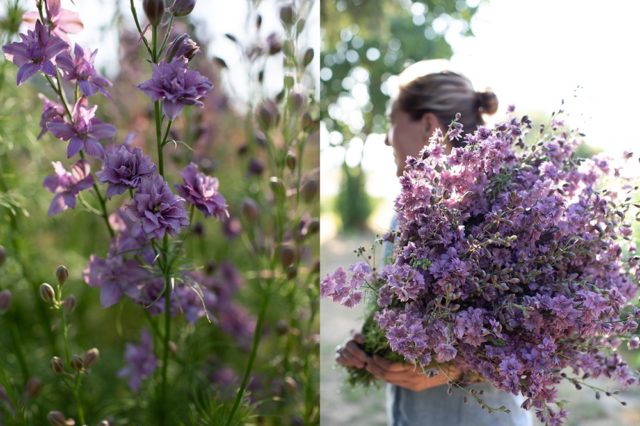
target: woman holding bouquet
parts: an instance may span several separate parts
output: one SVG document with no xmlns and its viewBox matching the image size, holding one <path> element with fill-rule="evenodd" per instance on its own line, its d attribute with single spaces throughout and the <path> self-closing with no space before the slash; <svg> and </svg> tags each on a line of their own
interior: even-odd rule
<svg viewBox="0 0 640 426">
<path fill-rule="evenodd" d="M 387 382 L 387 413 L 390 426 L 456 426 L 460 425 L 527 426 L 531 424 L 531 415 L 519 407 L 523 399 L 499 390 L 487 383 L 476 383 L 461 389 L 456 386 L 445 386 L 454 381 L 465 382 L 464 373 L 452 367 L 443 367 L 429 376 L 412 364 L 394 363 L 377 356 L 371 356 L 362 350 L 362 336 L 358 335 L 337 350 L 337 362 L 343 366 L 358 369 L 365 369 L 376 378 Z M 392 98 L 390 116 L 390 127 L 384 143 L 393 148 L 398 176 L 402 176 L 407 156 L 417 156 L 427 140 L 438 130 L 444 133 L 457 114 L 464 130 L 471 133 L 484 123 L 482 114 L 494 114 L 497 109 L 497 96 L 490 91 L 476 92 L 468 78 L 460 74 L 442 69 L 443 61 L 422 61 L 409 67 L 399 76 L 400 83 L 398 93 Z M 468 394 L 473 389 L 480 393 L 480 399 L 491 408 L 503 407 L 507 410 L 490 412 L 474 401 Z M 446 140 L 444 150 L 448 154 L 453 147 L 465 142 L 460 137 L 456 143 Z M 390 253 L 390 243 L 385 251 Z"/>
</svg>

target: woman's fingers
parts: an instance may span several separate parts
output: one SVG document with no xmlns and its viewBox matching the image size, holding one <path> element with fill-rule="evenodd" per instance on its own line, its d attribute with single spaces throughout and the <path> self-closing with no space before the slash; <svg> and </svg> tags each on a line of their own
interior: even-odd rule
<svg viewBox="0 0 640 426">
<path fill-rule="evenodd" d="M 359 344 L 364 344 L 364 336 L 360 333 L 352 333 L 352 340 Z"/>
<path fill-rule="evenodd" d="M 416 370 L 420 371 L 418 368 L 410 364 L 392 362 L 381 357 L 377 355 L 373 355 L 373 360 L 376 364 L 385 369 L 391 371 L 396 372 Z"/>
<path fill-rule="evenodd" d="M 337 350 L 336 362 L 342 365 L 347 367 L 358 368 L 364 368 L 370 359 L 365 352 L 361 350 L 357 343 L 351 340 L 343 347 L 339 347 Z"/>
</svg>

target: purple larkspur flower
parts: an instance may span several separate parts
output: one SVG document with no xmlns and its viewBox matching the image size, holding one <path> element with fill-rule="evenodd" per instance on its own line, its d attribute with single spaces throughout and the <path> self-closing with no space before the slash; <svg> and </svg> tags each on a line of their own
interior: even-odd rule
<svg viewBox="0 0 640 426">
<path fill-rule="evenodd" d="M 57 56 L 56 63 L 64 72 L 64 78 L 69 81 L 77 83 L 84 96 L 89 97 L 99 92 L 109 98 L 112 98 L 105 88 L 113 84 L 97 72 L 94 66 L 94 60 L 97 53 L 97 49 L 90 54 L 86 54 L 80 45 L 76 44 L 74 48 L 74 54 L 72 58 L 70 52 L 66 51 Z"/>
<path fill-rule="evenodd" d="M 76 199 L 80 191 L 90 188 L 94 182 L 93 178 L 90 173 L 90 166 L 88 162 L 81 160 L 72 165 L 71 171 L 67 171 L 60 162 L 52 162 L 55 173 L 46 177 L 43 183 L 45 187 L 55 194 L 50 205 L 48 212 L 49 217 L 55 215 L 69 208 L 75 208 L 76 204 Z"/>
<path fill-rule="evenodd" d="M 81 97 L 76 103 L 73 109 L 72 114 L 73 122 L 54 121 L 47 124 L 47 128 L 53 135 L 62 140 L 66 141 L 70 141 L 67 150 L 67 156 L 70 158 L 82 150 L 94 157 L 102 159 L 104 156 L 104 149 L 99 141 L 105 139 L 111 139 L 115 134 L 116 130 L 113 125 L 101 122 L 99 119 L 95 118 L 95 112 L 98 106 L 88 107 L 88 103 L 87 98 Z"/>
<path fill-rule="evenodd" d="M 142 152 L 141 148 L 133 148 L 126 143 L 119 145 L 112 145 L 107 147 L 104 160 L 103 169 L 96 174 L 100 182 L 109 184 L 107 191 L 107 197 L 110 198 L 115 195 L 121 194 L 128 189 L 134 189 L 138 187 L 143 179 L 147 177 L 151 177 L 156 171 L 156 167 L 152 160 Z"/>
<path fill-rule="evenodd" d="M 15 42 L 4 45 L 3 50 L 5 57 L 19 67 L 17 78 L 17 85 L 21 84 L 37 72 L 41 71 L 48 76 L 56 76 L 56 70 L 52 60 L 62 51 L 68 47 L 67 43 L 58 37 L 50 35 L 47 28 L 38 20 L 35 25 L 35 30 L 28 30 L 26 35 L 20 33 L 21 42 Z"/>
<path fill-rule="evenodd" d="M 167 50 L 166 57 L 167 61 L 170 62 L 175 58 L 179 58 L 183 57 L 187 59 L 187 60 L 191 60 L 200 50 L 199 46 L 186 34 L 180 34 L 172 41 Z"/>
<path fill-rule="evenodd" d="M 37 137 L 39 140 L 47 131 L 47 127 L 48 123 L 53 122 L 63 122 L 64 118 L 65 111 L 63 105 L 50 100 L 45 96 L 43 94 L 39 94 L 38 96 L 42 102 L 43 110 L 41 117 L 40 123 L 41 131 Z"/>
<path fill-rule="evenodd" d="M 78 13 L 65 9 L 61 8 L 60 0 L 46 0 L 45 5 L 47 12 L 48 25 L 52 33 L 64 40 L 69 42 L 68 34 L 74 34 L 80 32 L 84 27 Z M 38 11 L 30 11 L 23 15 L 22 20 L 32 28 L 37 22 L 40 16 Z"/>
<path fill-rule="evenodd" d="M 222 195 L 218 192 L 219 183 L 217 178 L 208 176 L 203 173 L 198 171 L 198 166 L 191 162 L 181 173 L 184 180 L 184 185 L 176 185 L 177 192 L 188 202 L 192 204 L 202 212 L 206 217 L 213 216 L 221 220 L 228 217 L 227 203 Z"/>
<path fill-rule="evenodd" d="M 151 376 L 157 365 L 157 360 L 154 354 L 153 347 L 153 339 L 147 330 L 142 330 L 141 335 L 140 344 L 136 345 L 131 343 L 127 343 L 125 351 L 125 358 L 127 366 L 117 372 L 118 377 L 128 377 L 128 382 L 129 386 L 134 392 L 138 392 L 144 380 Z"/>
<path fill-rule="evenodd" d="M 138 296 L 138 286 L 148 280 L 150 276 L 149 272 L 145 269 L 135 260 L 127 260 L 121 255 L 110 253 L 105 259 L 92 254 L 88 263 L 83 272 L 83 276 L 85 283 L 92 287 L 100 289 L 100 302 L 103 308 L 109 307 L 117 303 L 125 294 L 133 298 Z"/>
<path fill-rule="evenodd" d="M 178 233 L 181 228 L 188 226 L 189 223 L 183 200 L 172 193 L 168 185 L 158 174 L 154 176 L 143 180 L 139 186 L 131 204 L 129 210 L 132 216 L 140 221 L 144 231 L 150 238 L 162 238 L 165 234 L 174 235 Z"/>
<path fill-rule="evenodd" d="M 153 73 L 152 78 L 138 85 L 138 88 L 154 100 L 163 102 L 163 114 L 171 120 L 175 120 L 180 113 L 183 107 L 189 105 L 203 106 L 202 98 L 213 88 L 213 84 L 205 77 L 196 71 L 190 70 L 187 67 L 188 62 L 186 58 L 183 57 L 175 59 L 169 63 L 163 62 L 153 66 Z"/>
</svg>

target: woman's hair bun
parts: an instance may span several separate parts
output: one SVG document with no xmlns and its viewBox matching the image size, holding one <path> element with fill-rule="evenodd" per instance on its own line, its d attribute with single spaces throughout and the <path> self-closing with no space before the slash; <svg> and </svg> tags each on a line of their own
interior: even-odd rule
<svg viewBox="0 0 640 426">
<path fill-rule="evenodd" d="M 497 111 L 498 107 L 498 100 L 496 94 L 489 90 L 482 92 L 476 92 L 476 102 L 480 113 L 492 115 Z"/>
</svg>

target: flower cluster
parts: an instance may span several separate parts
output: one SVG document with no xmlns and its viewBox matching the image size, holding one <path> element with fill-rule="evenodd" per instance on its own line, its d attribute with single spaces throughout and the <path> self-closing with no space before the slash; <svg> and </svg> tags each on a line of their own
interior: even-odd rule
<svg viewBox="0 0 640 426">
<path fill-rule="evenodd" d="M 25 14 L 24 21 L 31 26 L 18 40 L 3 46 L 4 55 L 18 67 L 17 84 L 21 84 L 38 73 L 42 73 L 56 98 L 53 100 L 41 94 L 42 110 L 39 139 L 48 132 L 57 139 L 68 142 L 67 158 L 79 157 L 68 172 L 61 162 L 53 162 L 55 173 L 44 180 L 44 186 L 54 194 L 49 210 L 50 216 L 75 207 L 81 192 L 93 187 L 98 207 L 82 197 L 83 205 L 101 214 L 112 238 L 106 256 L 92 255 L 83 274 L 85 283 L 100 290 L 100 302 L 103 307 L 110 307 L 126 296 L 153 314 L 164 313 L 166 305 L 162 299 L 169 289 L 175 291 L 175 297 L 170 300 L 170 315 L 183 313 L 191 323 L 202 316 L 210 317 L 231 332 L 246 336 L 251 321 L 246 313 L 219 294 L 220 278 L 192 276 L 190 271 L 183 271 L 169 263 L 169 250 L 176 254 L 167 237 L 175 237 L 189 225 L 188 208 L 197 209 L 207 217 L 228 218 L 227 205 L 219 190 L 218 180 L 198 171 L 194 164 L 188 165 L 182 173 L 185 183 L 176 186 L 179 195 L 173 192 L 164 175 L 162 159 L 158 166 L 134 144 L 132 134 L 122 143 L 115 143 L 116 127 L 97 118 L 97 105 L 91 103 L 91 98 L 98 93 L 111 100 L 108 90 L 112 83 L 95 70 L 94 63 L 97 50 L 87 50 L 67 37 L 79 31 L 84 27 L 77 14 L 61 8 L 59 0 L 46 0 L 37 4 L 39 10 Z M 203 99 L 213 86 L 207 78 L 188 68 L 188 63 L 199 51 L 198 45 L 185 34 L 175 38 L 165 53 L 165 60 L 153 65 L 153 77 L 138 86 L 155 101 L 162 102 L 166 118 L 175 120 L 185 105 L 203 106 Z M 143 334 L 141 346 L 128 346 L 126 357 L 131 366 L 120 372 L 129 378 L 130 387 L 137 390 L 142 380 L 151 374 L 155 366 L 149 334 Z M 176 16 L 183 16 L 193 9 L 194 2 L 180 2 L 173 5 Z M 125 194 L 129 197 L 109 215 L 109 204 L 115 196 Z M 96 179 L 91 171 L 90 161 L 98 163 Z M 102 196 L 100 185 L 107 184 L 106 197 Z M 166 140 L 156 142 L 160 150 L 165 146 Z"/>
<path fill-rule="evenodd" d="M 492 129 L 483 127 L 462 137 L 459 126 L 452 126 L 447 138 L 465 138 L 465 146 L 444 154 L 444 135 L 436 134 L 416 158 L 408 158 L 405 172 L 401 179 L 401 193 L 394 203 L 399 227 L 388 236 L 394 240 L 394 261 L 380 272 L 371 269 L 349 280 L 341 268 L 323 280 L 321 293 L 350 306 L 353 299 L 342 295 L 358 294 L 365 285 L 375 288 L 377 306 L 374 317 L 392 351 L 427 369 L 433 364 L 451 363 L 479 375 L 500 389 L 527 397 L 523 408 L 534 408 L 540 420 L 549 424 L 561 424 L 566 411 L 552 407 L 557 401 L 556 387 L 565 376 L 561 370 L 571 368 L 576 375 L 613 378 L 628 386 L 638 381 L 615 350 L 621 339 L 629 338 L 629 348 L 639 346 L 630 336 L 638 329 L 639 310 L 631 304 L 640 274 L 634 244 L 628 244 L 632 227 L 626 220 L 630 197 L 598 187 L 607 175 L 619 175 L 620 170 L 602 158 L 578 159 L 574 154 L 580 138 L 556 119 L 551 128 L 536 145 L 525 145 L 524 136 L 532 126 L 528 118 L 511 118 Z M 631 191 L 629 183 L 624 181 L 622 190 Z"/>
</svg>

